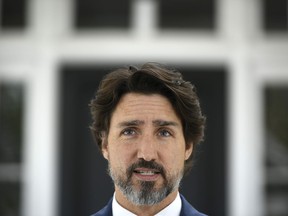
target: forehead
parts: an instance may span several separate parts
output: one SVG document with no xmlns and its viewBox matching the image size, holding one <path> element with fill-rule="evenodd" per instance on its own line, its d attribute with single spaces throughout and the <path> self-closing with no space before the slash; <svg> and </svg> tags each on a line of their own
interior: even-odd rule
<svg viewBox="0 0 288 216">
<path fill-rule="evenodd" d="M 149 119 L 153 120 L 157 119 L 170 120 L 181 122 L 177 115 L 170 101 L 165 97 L 159 94 L 149 94 L 149 95 L 138 93 L 128 93 L 123 95 L 116 107 L 112 115 L 111 123 L 116 120 L 124 119 L 133 120 L 142 120 Z"/>
</svg>

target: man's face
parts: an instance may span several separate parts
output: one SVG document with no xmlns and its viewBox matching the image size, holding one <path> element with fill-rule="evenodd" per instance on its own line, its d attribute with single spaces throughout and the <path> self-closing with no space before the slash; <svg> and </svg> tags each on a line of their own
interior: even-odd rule
<svg viewBox="0 0 288 216">
<path fill-rule="evenodd" d="M 129 201 L 136 205 L 152 205 L 160 202 L 170 194 L 178 189 L 180 181 L 183 175 L 184 161 L 189 158 L 192 152 L 192 143 L 190 148 L 186 149 L 181 120 L 180 121 L 168 99 L 158 94 L 148 95 L 133 93 L 128 93 L 122 97 L 112 115 L 110 125 L 109 134 L 104 138 L 102 151 L 104 156 L 109 161 L 109 172 L 115 184 L 115 188 L 116 192 L 122 193 Z"/>
</svg>

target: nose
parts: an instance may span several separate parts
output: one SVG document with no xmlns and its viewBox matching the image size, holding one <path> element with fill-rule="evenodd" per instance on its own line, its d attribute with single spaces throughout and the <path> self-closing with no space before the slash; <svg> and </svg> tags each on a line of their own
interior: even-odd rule
<svg viewBox="0 0 288 216">
<path fill-rule="evenodd" d="M 151 161 L 156 160 L 158 156 L 157 145 L 157 141 L 152 137 L 148 135 L 144 136 L 143 136 L 138 144 L 138 150 L 137 155 L 138 159 L 143 159 L 146 161 Z"/>
</svg>

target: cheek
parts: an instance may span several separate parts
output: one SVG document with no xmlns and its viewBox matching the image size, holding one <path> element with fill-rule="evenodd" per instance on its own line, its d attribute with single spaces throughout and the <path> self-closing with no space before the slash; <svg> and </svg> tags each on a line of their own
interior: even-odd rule
<svg viewBox="0 0 288 216">
<path fill-rule="evenodd" d="M 109 155 L 109 160 L 110 164 L 116 167 L 123 167 L 127 168 L 129 166 L 132 161 L 132 154 L 133 156 L 132 149 L 119 145 L 115 144 L 117 145 L 111 143 L 111 144 L 109 147 L 108 153 Z"/>
<path fill-rule="evenodd" d="M 184 167 L 185 155 L 185 150 L 179 151 L 179 149 L 172 149 L 174 150 L 167 151 L 163 150 L 161 151 L 163 163 L 164 167 L 166 167 L 167 171 L 173 172 L 173 171 L 182 169 Z"/>
<path fill-rule="evenodd" d="M 178 143 L 178 149 L 176 146 L 175 149 L 174 148 L 173 152 L 171 157 L 173 158 L 172 162 L 173 164 L 178 170 L 183 169 L 184 165 L 187 155 L 186 147 L 185 145 L 185 141 L 183 140 L 182 142 Z"/>
</svg>

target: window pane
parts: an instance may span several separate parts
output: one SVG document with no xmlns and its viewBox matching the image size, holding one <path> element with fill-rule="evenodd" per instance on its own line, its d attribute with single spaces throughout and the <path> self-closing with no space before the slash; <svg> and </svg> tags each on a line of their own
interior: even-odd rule
<svg viewBox="0 0 288 216">
<path fill-rule="evenodd" d="M 16 28 L 17 29 L 21 29 L 25 27 L 26 25 L 26 0 L 4 0 L 0 1 L 1 4 L 0 9 L 1 9 L 0 13 L 1 19 L 0 17 L 1 23 L 1 27 L 4 29 L 12 29 Z"/>
<path fill-rule="evenodd" d="M 160 0 L 160 11 L 159 24 L 161 28 L 196 29 L 213 30 L 215 26 L 215 0 Z"/>
<path fill-rule="evenodd" d="M 23 104 L 22 85 L 17 85 L 1 84 L 0 82 L 0 163 L 13 163 L 21 161 L 21 149 L 22 127 Z"/>
<path fill-rule="evenodd" d="M 288 205 L 287 207 L 288 199 L 288 132 L 288 87 L 267 87 L 265 93 L 265 105 L 266 133 L 266 189 L 267 215 L 288 215 Z"/>
<path fill-rule="evenodd" d="M 264 0 L 264 26 L 265 30 L 270 31 L 287 31 L 288 29 L 288 7 L 287 0 Z"/>
<path fill-rule="evenodd" d="M 113 1 L 111 0 L 75 0 L 75 27 L 78 29 L 82 29 L 105 28 L 125 28 L 129 27 L 130 17 L 130 0 Z"/>
<path fill-rule="evenodd" d="M 19 210 L 20 204 L 20 187 L 19 183 L 8 183 L 0 182 L 0 215 L 7 216 L 15 216 L 20 215 L 20 208 Z"/>
</svg>

